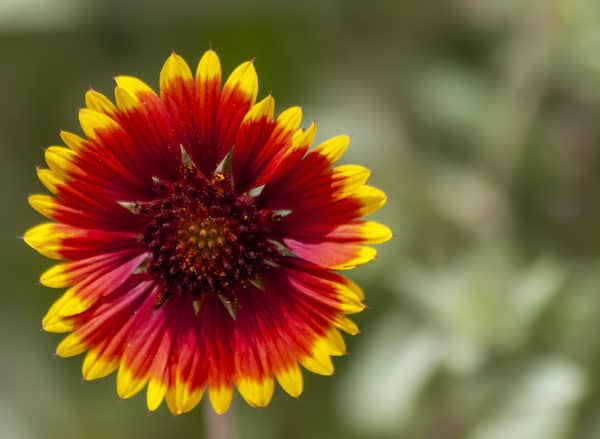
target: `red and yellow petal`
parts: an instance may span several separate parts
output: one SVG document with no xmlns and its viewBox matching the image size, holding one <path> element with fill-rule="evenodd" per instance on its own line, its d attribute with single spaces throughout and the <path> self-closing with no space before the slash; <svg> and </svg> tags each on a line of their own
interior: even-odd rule
<svg viewBox="0 0 600 439">
<path fill-rule="evenodd" d="M 224 413 L 228 408 L 231 402 L 233 389 L 232 389 L 235 367 L 233 355 L 234 349 L 234 329 L 231 316 L 216 295 L 210 294 L 205 296 L 199 307 L 197 318 L 197 329 L 198 351 L 203 363 L 200 369 L 207 375 L 199 377 L 206 380 L 209 399 L 216 413 Z"/>
<path fill-rule="evenodd" d="M 360 220 L 353 220 L 353 221 L 334 226 L 326 223 L 321 224 L 317 223 L 306 226 L 299 225 L 294 223 L 285 228 L 286 234 L 297 239 L 328 241 L 343 243 L 378 244 L 388 241 L 392 236 L 391 230 L 386 226 L 380 223 L 374 221 Z"/>
<path fill-rule="evenodd" d="M 41 254 L 52 259 L 62 259 L 63 257 L 61 253 L 63 240 L 67 237 L 71 227 L 58 223 L 46 222 L 33 227 L 26 231 L 23 238 L 26 243 Z"/>
<path fill-rule="evenodd" d="M 94 279 L 102 278 L 106 276 L 110 278 L 109 286 L 114 286 L 114 282 L 123 281 L 143 262 L 147 255 L 134 248 L 98 255 L 75 261 L 67 262 L 55 265 L 46 270 L 40 277 L 40 282 L 44 285 L 53 288 L 62 288 L 80 283 L 91 284 Z M 106 284 L 100 286 L 106 288 Z"/>
<path fill-rule="evenodd" d="M 247 61 L 236 67 L 227 79 L 223 87 L 224 100 L 228 98 L 236 93 L 242 94 L 244 100 L 253 104 L 256 100 L 258 93 L 258 79 L 254 64 L 252 61 Z"/>
<path fill-rule="evenodd" d="M 85 99 L 86 107 L 97 112 L 103 113 L 111 117 L 116 111 L 116 106 L 104 95 L 90 88 L 85 95 Z"/>
<path fill-rule="evenodd" d="M 231 384 L 225 383 L 217 383 L 216 385 L 208 387 L 209 399 L 211 404 L 213 408 L 217 414 L 222 414 L 226 412 L 230 407 L 233 395 L 233 389 Z"/>
<path fill-rule="evenodd" d="M 188 87 L 192 81 L 193 76 L 190 68 L 184 59 L 180 56 L 174 53 L 172 53 L 164 64 L 160 73 L 160 78 L 159 82 L 162 95 L 173 89 Z"/>
<path fill-rule="evenodd" d="M 242 376 L 236 380 L 236 386 L 243 399 L 252 407 L 266 407 L 271 401 L 274 391 L 274 380 L 272 376 L 264 376 L 259 378 L 255 378 L 246 376 Z"/>
<path fill-rule="evenodd" d="M 275 372 L 275 374 L 277 381 L 283 390 L 289 395 L 296 398 L 300 396 L 303 390 L 303 379 L 301 370 L 297 363 L 293 363 L 281 368 Z"/>
<path fill-rule="evenodd" d="M 204 394 L 205 389 L 204 387 L 196 388 L 190 388 L 189 383 L 184 380 L 178 372 L 175 376 L 167 390 L 166 397 L 167 404 L 172 413 L 176 415 L 187 413 L 199 404 Z M 148 408 L 152 410 L 149 403 Z M 151 392 L 149 388 L 147 392 Z"/>
<path fill-rule="evenodd" d="M 236 385 L 243 398 L 252 406 L 264 406 L 271 400 L 274 376 L 285 391 L 296 398 L 302 391 L 303 383 L 299 363 L 312 372 L 326 375 L 333 373 L 332 355 L 344 355 L 346 346 L 337 328 L 342 327 L 356 333 L 358 328 L 342 315 L 362 309 L 360 289 L 353 283 L 338 275 L 322 271 L 323 277 L 314 271 L 305 271 L 309 266 L 299 265 L 290 268 L 279 274 L 265 279 L 264 291 L 250 289 L 247 294 L 240 294 L 240 306 L 236 318 L 235 346 L 237 378 Z M 250 300 L 253 294 L 260 294 L 263 299 L 259 304 Z"/>
<path fill-rule="evenodd" d="M 114 359 L 120 357 L 125 346 L 127 338 L 127 334 L 135 322 L 135 319 L 131 319 L 131 315 L 135 315 L 138 320 L 147 315 L 147 311 L 152 309 L 148 307 L 149 302 L 146 297 L 150 285 L 146 282 L 135 283 L 131 281 L 117 289 L 110 299 L 101 300 L 85 311 L 69 317 L 75 329 L 61 341 L 57 348 L 57 355 L 64 357 L 77 355 L 87 350 L 105 346 L 106 341 L 114 342 L 118 344 L 114 350 Z M 86 368 L 90 367 L 89 360 Z"/>
<path fill-rule="evenodd" d="M 119 361 L 117 357 L 105 352 L 106 347 L 102 346 L 88 350 L 82 364 L 82 375 L 84 379 L 89 381 L 99 379 L 105 377 L 115 371 L 119 365 Z"/>
<path fill-rule="evenodd" d="M 146 396 L 146 400 L 147 406 L 149 411 L 154 411 L 158 409 L 162 403 L 166 395 L 168 386 L 164 379 L 160 378 L 152 377 L 149 379 Z"/>
<path fill-rule="evenodd" d="M 292 107 L 284 111 L 273 122 L 274 101 L 270 96 L 253 107 L 246 116 L 238 134 L 235 147 L 233 151 L 233 174 L 237 189 L 242 192 L 261 186 L 271 178 L 279 165 L 294 147 L 294 136 L 301 122 L 302 116 L 302 111 L 300 107 Z"/>
<path fill-rule="evenodd" d="M 220 86 L 222 74 L 220 61 L 218 56 L 214 50 L 207 50 L 200 59 L 197 66 L 195 77 L 198 87 L 201 89 L 214 82 Z"/>
<path fill-rule="evenodd" d="M 174 414 L 186 413 L 195 407 L 204 395 L 206 384 L 206 372 L 203 367 L 201 354 L 198 348 L 198 343 L 196 325 L 197 325 L 193 302 L 185 299 L 177 309 L 173 321 L 176 326 L 173 331 L 171 354 L 167 357 L 168 363 L 168 387 L 166 395 L 166 401 L 169 408 Z M 153 370 L 150 376 L 157 376 Z"/>
<path fill-rule="evenodd" d="M 215 169 L 218 163 L 217 153 L 219 141 L 216 137 L 217 129 L 217 121 L 216 116 L 219 110 L 221 91 L 221 81 L 222 75 L 220 62 L 216 53 L 208 49 L 201 58 L 197 66 L 195 77 L 195 96 L 194 119 L 197 132 L 196 142 L 190 145 L 186 145 L 186 150 L 198 168 L 207 175 Z"/>
<path fill-rule="evenodd" d="M 253 62 L 249 61 L 242 64 L 235 69 L 226 80 L 220 95 L 219 107 L 215 119 L 215 139 L 216 148 L 214 160 L 216 166 L 229 153 L 235 142 L 236 135 L 242 120 L 248 111 L 255 103 L 258 93 L 258 80 L 255 68 Z"/>
<path fill-rule="evenodd" d="M 313 152 L 323 157 L 332 165 L 338 161 L 347 149 L 349 145 L 350 141 L 349 136 L 345 135 L 341 135 L 329 139 L 319 145 L 313 149 Z"/>
<path fill-rule="evenodd" d="M 345 270 L 352 269 L 365 264 L 373 260 L 376 256 L 377 252 L 374 248 L 357 244 L 340 243 L 331 241 L 300 241 L 289 238 L 284 238 L 283 242 L 289 248 L 299 257 L 316 264 L 318 264 L 330 270 Z"/>
<path fill-rule="evenodd" d="M 166 362 L 160 359 L 162 355 L 168 356 L 170 352 L 170 346 L 172 334 L 164 312 L 156 312 L 133 335 L 124 353 L 117 376 L 117 392 L 120 398 L 130 398 L 139 392 L 146 384 L 150 377 L 150 372 L 153 361 L 157 361 L 166 366 Z"/>
<path fill-rule="evenodd" d="M 64 293 L 50 308 L 42 320 L 42 327 L 49 332 L 65 332 L 73 329 L 72 316 L 83 312 L 88 309 L 95 301 L 91 298 L 80 297 L 75 288 L 71 288 Z"/>
<path fill-rule="evenodd" d="M 126 75 L 119 75 L 114 78 L 115 82 L 117 86 L 126 89 L 130 93 L 141 98 L 145 96 L 156 96 L 156 94 L 152 88 L 147 84 L 143 81 L 135 77 Z"/>
</svg>

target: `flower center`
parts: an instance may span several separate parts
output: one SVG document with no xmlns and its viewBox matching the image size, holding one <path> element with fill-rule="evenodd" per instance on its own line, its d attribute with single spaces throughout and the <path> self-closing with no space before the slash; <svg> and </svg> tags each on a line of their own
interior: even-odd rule
<svg viewBox="0 0 600 439">
<path fill-rule="evenodd" d="M 245 194 L 238 194 L 234 191 L 231 178 L 219 172 L 209 179 L 190 166 L 186 166 L 179 180 L 174 183 L 156 182 L 157 199 L 139 205 L 139 213 L 147 217 L 148 221 L 142 240 L 149 247 L 151 255 L 147 263 L 147 272 L 164 284 L 164 293 L 156 306 L 160 306 L 172 294 L 189 294 L 198 297 L 205 292 L 215 292 L 224 300 L 235 303 L 235 290 L 248 282 L 259 283 L 257 276 L 263 268 L 274 262 L 277 254 L 276 245 L 268 240 L 269 233 L 276 216 L 270 210 L 258 208 L 255 197 Z"/>
</svg>

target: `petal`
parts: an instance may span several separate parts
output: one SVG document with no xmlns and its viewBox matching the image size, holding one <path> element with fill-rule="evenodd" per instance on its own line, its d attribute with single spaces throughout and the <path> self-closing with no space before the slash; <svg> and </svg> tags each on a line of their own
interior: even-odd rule
<svg viewBox="0 0 600 439">
<path fill-rule="evenodd" d="M 89 308 L 93 302 L 89 300 L 85 300 L 77 295 L 75 289 L 69 289 L 52 305 L 42 320 L 42 325 L 43 329 L 49 332 L 66 332 L 59 330 L 62 323 L 69 320 L 65 318 L 82 312 Z"/>
<path fill-rule="evenodd" d="M 94 90 L 88 90 L 85 95 L 85 101 L 88 108 L 97 112 L 103 113 L 109 116 L 113 115 L 117 109 L 112 102 L 104 95 Z"/>
<path fill-rule="evenodd" d="M 135 382 L 132 391 L 138 392 L 148 381 L 147 404 L 150 411 L 156 410 L 165 397 L 170 410 L 175 414 L 182 414 L 196 406 L 202 397 L 205 387 L 192 380 L 193 365 L 197 357 L 194 322 L 195 314 L 189 298 L 175 297 L 170 299 L 154 312 L 150 319 L 144 322 L 132 337 L 124 355 L 121 367 L 128 371 Z"/>
<path fill-rule="evenodd" d="M 56 195 L 59 185 L 64 184 L 65 180 L 57 176 L 49 169 L 37 168 L 36 173 L 39 179 L 42 183 L 51 193 Z"/>
<path fill-rule="evenodd" d="M 56 349 L 56 354 L 59 356 L 64 358 L 78 355 L 86 350 L 86 346 L 84 341 L 75 333 L 71 333 L 62 340 L 59 344 Z"/>
<path fill-rule="evenodd" d="M 362 308 L 357 293 L 350 291 L 355 285 L 334 273 L 301 270 L 302 265 L 277 270 L 264 278 L 264 289 L 260 290 L 251 287 L 238 291 L 239 305 L 236 313 L 234 347 L 236 363 L 236 385 L 243 398 L 252 406 L 263 406 L 268 404 L 272 395 L 274 375 L 284 390 L 293 396 L 298 396 L 302 390 L 302 375 L 298 366 L 299 361 L 307 368 L 321 374 L 333 373 L 333 366 L 329 357 L 333 355 L 342 355 L 345 351 L 345 345 L 335 323 L 344 322 L 341 318 L 344 312 Z"/>
<path fill-rule="evenodd" d="M 57 205 L 55 198 L 44 194 L 35 194 L 28 197 L 28 201 L 31 207 L 39 213 L 45 216 L 50 218 L 54 215 L 56 211 Z"/>
<path fill-rule="evenodd" d="M 275 373 L 277 380 L 280 385 L 290 396 L 295 397 L 299 397 L 303 390 L 303 382 L 302 373 L 300 369 L 296 363 L 294 363 L 285 368 Z"/>
<path fill-rule="evenodd" d="M 339 315 L 334 319 L 334 324 L 337 328 L 342 330 L 350 335 L 355 335 L 360 332 L 358 326 L 351 320 L 345 316 Z"/>
<path fill-rule="evenodd" d="M 236 381 L 236 385 L 240 394 L 249 405 L 253 407 L 265 407 L 270 403 L 274 390 L 274 379 L 270 376 L 266 376 L 259 379 L 248 377 L 241 377 Z"/>
<path fill-rule="evenodd" d="M 192 73 L 189 66 L 182 57 L 174 53 L 172 53 L 166 61 L 163 66 L 160 73 L 160 84 L 161 94 L 165 93 L 171 87 L 173 87 L 175 82 L 187 82 L 192 80 Z"/>
<path fill-rule="evenodd" d="M 125 364 L 122 361 L 117 376 L 117 393 L 120 398 L 127 399 L 132 397 L 141 391 L 146 384 L 148 377 L 147 375 L 138 376 Z"/>
<path fill-rule="evenodd" d="M 79 282 L 97 280 L 100 284 L 106 278 L 108 283 L 106 287 L 114 287 L 114 283 L 129 276 L 143 261 L 148 256 L 145 254 L 140 254 L 137 249 L 129 249 L 115 252 L 93 256 L 82 260 L 68 262 L 56 265 L 46 270 L 40 277 L 40 282 L 44 285 L 53 288 L 61 288 L 73 285 Z"/>
<path fill-rule="evenodd" d="M 281 228 L 283 234 L 292 238 L 305 242 L 315 242 L 313 241 L 347 243 L 376 244 L 385 242 L 392 238 L 392 231 L 386 226 L 375 221 L 356 220 L 338 225 L 324 223 L 302 224 L 296 221 L 288 223 L 284 221 Z"/>
<path fill-rule="evenodd" d="M 209 399 L 213 408 L 217 414 L 221 414 L 225 413 L 228 409 L 231 403 L 233 394 L 231 385 L 224 384 L 216 387 L 209 387 Z"/>
<path fill-rule="evenodd" d="M 223 88 L 224 95 L 232 94 L 236 92 L 242 93 L 243 95 L 247 96 L 247 100 L 253 103 L 256 99 L 258 92 L 258 77 L 252 61 L 247 61 L 235 68 L 226 81 Z"/>
<path fill-rule="evenodd" d="M 330 356 L 324 348 L 322 339 L 318 339 L 313 348 L 312 352 L 308 355 L 300 360 L 303 367 L 312 372 L 319 375 L 328 376 L 334 374 L 334 366 Z"/>
<path fill-rule="evenodd" d="M 117 122 L 113 119 L 105 114 L 88 108 L 84 108 L 79 111 L 79 119 L 82 130 L 88 138 L 93 138 L 97 137 L 97 133 L 106 130 L 119 128 Z"/>
<path fill-rule="evenodd" d="M 77 156 L 77 153 L 72 150 L 71 149 L 57 146 L 50 146 L 45 152 L 45 159 L 49 167 L 57 177 L 61 178 L 63 181 L 65 180 L 74 173 L 78 173 L 81 175 L 83 172 L 75 164 Z"/>
<path fill-rule="evenodd" d="M 364 185 L 357 192 L 352 195 L 353 198 L 359 201 L 360 205 L 360 216 L 366 216 L 380 209 L 387 202 L 387 197 L 385 193 L 379 189 L 372 186 Z"/>
<path fill-rule="evenodd" d="M 120 110 L 127 112 L 136 110 L 140 105 L 140 101 L 138 97 L 129 91 L 125 88 L 117 86 L 114 91 L 116 103 Z"/>
<path fill-rule="evenodd" d="M 143 194 L 148 190 L 145 186 L 146 182 L 129 169 L 124 153 L 128 150 L 128 145 L 131 141 L 119 128 L 112 131 L 103 132 L 101 136 L 92 140 L 85 140 L 74 134 L 62 131 L 61 137 L 71 150 L 78 154 L 57 154 L 57 147 L 50 147 L 46 153 L 47 162 L 52 164 L 56 175 L 63 180 L 56 193 L 63 192 L 68 188 L 67 183 L 75 179 L 78 179 L 78 187 L 91 187 L 94 193 L 107 194 L 119 200 L 136 199 L 139 193 Z M 71 192 L 77 192 L 71 188 Z M 113 146 L 118 144 L 118 148 Z"/>
<path fill-rule="evenodd" d="M 215 121 L 216 121 L 215 131 L 213 137 L 213 142 L 215 146 L 214 165 L 220 163 L 225 156 L 229 153 L 236 140 L 236 134 L 240 126 L 242 120 L 255 101 L 258 93 L 258 79 L 252 62 L 246 62 L 235 69 L 231 74 L 225 83 L 221 94 Z M 210 166 L 214 164 L 211 161 Z"/>
<path fill-rule="evenodd" d="M 359 165 L 342 165 L 333 169 L 332 180 L 333 199 L 336 200 L 352 194 L 358 191 L 367 181 L 371 173 L 369 169 Z"/>
<path fill-rule="evenodd" d="M 261 120 L 270 121 L 273 119 L 275 107 L 275 102 L 272 96 L 270 95 L 264 99 L 253 106 L 248 112 L 243 119 L 242 124 L 249 124 Z"/>
<path fill-rule="evenodd" d="M 202 359 L 198 346 L 196 324 L 196 317 L 192 301 L 188 299 L 181 301 L 171 320 L 172 324 L 172 338 L 171 351 L 168 357 L 164 355 L 158 358 L 167 358 L 164 371 L 169 371 L 166 399 L 167 404 L 172 413 L 177 415 L 188 412 L 198 404 L 203 396 L 206 384 L 206 371 L 200 369 Z M 152 369 L 151 376 L 159 376 L 160 369 Z"/>
<path fill-rule="evenodd" d="M 332 270 L 348 270 L 366 264 L 376 257 L 377 251 L 373 248 L 355 244 L 351 244 L 328 241 L 299 241 L 289 238 L 284 238 L 284 244 L 298 256 L 306 260 Z"/>
<path fill-rule="evenodd" d="M 201 363 L 196 373 L 200 374 L 195 380 L 201 382 L 206 380 L 208 387 L 209 398 L 215 410 L 219 413 L 224 413 L 230 405 L 232 394 L 232 386 L 235 370 L 233 349 L 234 341 L 234 325 L 232 325 L 232 319 L 229 313 L 215 294 L 210 294 L 203 298 L 195 321 L 198 347 Z"/>
<path fill-rule="evenodd" d="M 328 139 L 313 149 L 314 152 L 324 157 L 332 164 L 338 161 L 347 149 L 349 145 L 350 141 L 349 136 L 345 135 L 341 135 Z"/>
<path fill-rule="evenodd" d="M 200 59 L 196 71 L 196 81 L 200 88 L 208 82 L 217 81 L 220 85 L 221 79 L 221 64 L 218 55 L 212 50 L 207 50 Z"/>
<path fill-rule="evenodd" d="M 123 75 L 114 77 L 114 79 L 117 86 L 126 89 L 130 93 L 136 96 L 151 95 L 156 95 L 153 89 L 148 85 L 146 83 L 135 77 Z"/>
<path fill-rule="evenodd" d="M 359 312 L 365 308 L 362 302 L 364 298 L 364 294 L 358 285 L 343 276 L 323 270 L 321 266 L 318 268 L 322 270 L 308 268 L 310 264 L 300 260 L 294 262 L 294 257 L 281 261 L 290 267 L 285 272 L 287 276 L 286 281 L 289 287 L 293 287 L 305 300 L 309 300 L 320 309 L 326 310 L 329 313 L 336 316 L 341 313 L 347 314 Z M 331 322 L 335 321 L 335 317 L 331 317 Z"/>
<path fill-rule="evenodd" d="M 123 323 L 131 324 L 137 319 L 141 320 L 147 317 L 148 310 L 152 310 L 151 301 L 156 298 L 153 291 L 155 287 L 153 282 L 146 280 L 140 275 L 132 275 L 124 282 L 112 290 L 111 294 L 103 297 L 82 313 L 71 316 L 76 324 L 76 331 L 80 334 L 82 339 L 93 340 L 105 340 L 111 338 L 104 335 L 113 335 L 114 331 L 119 330 L 123 327 Z"/>
<path fill-rule="evenodd" d="M 167 384 L 160 380 L 153 377 L 149 380 L 148 384 L 147 393 L 147 406 L 149 411 L 155 411 L 162 403 L 165 397 L 167 390 Z"/>
<path fill-rule="evenodd" d="M 170 352 L 171 334 L 163 308 L 153 314 L 151 318 L 142 325 L 131 337 L 123 356 L 120 367 L 118 377 L 122 374 L 121 385 L 117 380 L 117 393 L 123 398 L 127 398 L 132 396 L 139 392 L 149 380 L 152 363 L 158 359 L 159 363 L 166 364 L 160 359 L 164 356 L 168 356 Z"/>
<path fill-rule="evenodd" d="M 172 413 L 176 415 L 182 414 L 188 412 L 196 406 L 200 401 L 204 393 L 204 388 L 190 390 L 189 384 L 178 374 L 168 390 L 167 397 L 167 404 Z"/>
<path fill-rule="evenodd" d="M 302 117 L 302 110 L 298 107 L 293 107 L 282 112 L 276 120 L 272 121 L 274 109 L 274 100 L 269 96 L 252 108 L 245 117 L 237 136 L 233 153 L 233 175 L 237 190 L 243 192 L 262 185 L 269 180 L 279 165 L 294 147 L 294 137 Z"/>
<path fill-rule="evenodd" d="M 41 254 L 52 259 L 61 259 L 62 240 L 66 237 L 65 230 L 65 226 L 60 224 L 47 222 L 48 223 L 42 223 L 27 230 L 23 238 L 26 243 Z"/>
<path fill-rule="evenodd" d="M 154 298 L 150 292 L 153 286 L 150 282 L 140 282 L 132 277 L 129 282 L 113 293 L 108 300 L 101 301 L 82 313 L 71 318 L 77 328 L 73 334 L 81 341 L 83 346 L 89 350 L 82 365 L 82 372 L 84 379 L 91 380 L 103 377 L 111 373 L 119 366 L 129 338 L 133 328 L 141 322 L 148 318 L 152 308 Z M 119 385 L 124 396 L 129 392 L 132 378 L 126 372 L 121 374 Z"/>
<path fill-rule="evenodd" d="M 353 221 L 355 222 L 341 225 L 323 237 L 330 240 L 346 242 L 359 242 L 367 244 L 378 244 L 388 241 L 392 236 L 391 230 L 386 226 L 380 223 L 372 221 Z"/>
<path fill-rule="evenodd" d="M 82 365 L 82 374 L 85 380 L 93 380 L 102 378 L 110 374 L 116 370 L 119 365 L 118 358 L 112 358 L 109 356 L 103 355 L 102 349 L 90 349 L 87 353 Z"/>
<path fill-rule="evenodd" d="M 64 143 L 70 148 L 75 151 L 80 151 L 86 148 L 86 140 L 79 136 L 73 133 L 66 131 L 61 131 L 60 136 Z"/>
<path fill-rule="evenodd" d="M 218 56 L 210 49 L 202 56 L 197 67 L 195 82 L 195 97 L 192 103 L 193 120 L 195 131 L 195 140 L 184 144 L 186 150 L 198 168 L 206 175 L 212 173 L 218 164 L 217 157 L 217 151 L 219 143 L 217 125 L 221 91 L 221 68 Z"/>
</svg>

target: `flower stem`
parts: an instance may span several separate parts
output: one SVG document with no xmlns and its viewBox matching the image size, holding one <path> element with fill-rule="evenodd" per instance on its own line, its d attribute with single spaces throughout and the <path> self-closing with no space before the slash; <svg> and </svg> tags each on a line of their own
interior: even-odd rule
<svg viewBox="0 0 600 439">
<path fill-rule="evenodd" d="M 204 404 L 204 422 L 206 435 L 205 436 L 206 439 L 235 439 L 233 407 L 230 407 L 227 413 L 220 415 L 215 413 L 208 400 Z"/>
</svg>

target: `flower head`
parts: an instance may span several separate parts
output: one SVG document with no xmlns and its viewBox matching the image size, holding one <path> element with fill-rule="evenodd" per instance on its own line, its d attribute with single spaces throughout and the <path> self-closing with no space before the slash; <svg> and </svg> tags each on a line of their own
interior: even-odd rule
<svg viewBox="0 0 600 439">
<path fill-rule="evenodd" d="M 222 85 L 220 61 L 211 49 L 201 57 L 194 76 L 184 59 L 172 53 L 160 72 L 160 95 L 138 78 L 116 76 L 115 103 L 93 89 L 88 91 L 78 117 L 85 137 L 64 131 L 60 134 L 65 146 L 50 146 L 44 154 L 49 169 L 37 169 L 38 177 L 52 195 L 31 195 L 30 206 L 52 220 L 27 230 L 24 241 L 44 256 L 63 261 L 43 272 L 40 283 L 53 288 L 68 288 L 43 317 L 43 328 L 49 332 L 69 333 L 56 348 L 58 356 L 69 357 L 86 352 L 82 372 L 86 381 L 104 377 L 117 369 L 117 392 L 121 398 L 131 397 L 147 385 L 147 406 L 155 411 L 165 399 L 173 414 L 185 413 L 197 405 L 206 389 L 214 410 L 222 414 L 230 406 L 233 386 L 252 407 L 269 404 L 276 380 L 289 395 L 298 396 L 303 388 L 300 366 L 323 376 L 334 372 L 330 356 L 345 354 L 345 344 L 339 330 L 356 335 L 358 328 L 346 315 L 363 310 L 363 293 L 357 285 L 334 271 L 349 269 L 373 260 L 376 251 L 367 245 L 390 239 L 390 229 L 377 223 L 358 219 L 380 208 L 386 200 L 383 192 L 365 184 L 370 171 L 358 165 L 334 166 L 349 144 L 348 136 L 334 137 L 311 149 L 317 126 L 300 129 L 302 110 L 295 106 L 274 117 L 274 100 L 270 95 L 257 103 L 258 81 L 252 61 L 239 65 Z"/>
</svg>

